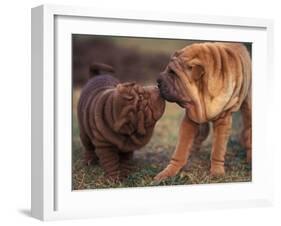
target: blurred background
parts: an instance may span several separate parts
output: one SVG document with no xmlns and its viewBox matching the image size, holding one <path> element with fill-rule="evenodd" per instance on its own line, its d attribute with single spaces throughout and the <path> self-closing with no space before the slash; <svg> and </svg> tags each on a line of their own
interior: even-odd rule
<svg viewBox="0 0 281 226">
<path fill-rule="evenodd" d="M 135 81 L 142 84 L 154 83 L 158 74 L 165 68 L 170 56 L 174 51 L 194 42 L 193 41 L 156 39 L 144 38 L 115 37 L 103 36 L 77 35 L 73 35 L 73 78 L 74 86 L 82 86 L 86 81 L 89 74 L 89 65 L 93 62 L 101 62 L 112 66 L 115 68 L 116 72 L 115 76 L 122 82 L 127 81 Z"/>
<path fill-rule="evenodd" d="M 160 39 L 150 38 L 118 37 L 105 36 L 81 35 L 73 34 L 72 39 L 72 65 L 73 87 L 73 122 L 72 157 L 72 186 L 74 190 L 99 188 L 120 187 L 131 187 L 146 186 L 165 185 L 209 183 L 251 181 L 251 170 L 245 159 L 245 152 L 238 142 L 239 138 L 239 133 L 242 127 L 241 121 L 239 112 L 234 114 L 233 127 L 232 135 L 229 141 L 226 159 L 226 175 L 222 178 L 213 178 L 209 177 L 211 142 L 210 136 L 205 142 L 203 146 L 199 152 L 192 154 L 187 165 L 183 171 L 175 177 L 156 185 L 152 178 L 167 165 L 176 145 L 179 127 L 184 110 L 177 105 L 172 103 L 167 103 L 165 112 L 163 116 L 156 125 L 152 139 L 145 147 L 135 152 L 135 167 L 132 173 L 127 180 L 119 183 L 114 183 L 107 181 L 101 168 L 98 165 L 88 166 L 83 165 L 83 148 L 79 136 L 79 132 L 76 113 L 77 103 L 79 99 L 81 87 L 83 87 L 87 81 L 89 76 L 89 67 L 92 62 L 98 62 L 107 64 L 112 66 L 117 72 L 113 75 L 122 82 L 131 81 L 135 81 L 143 85 L 156 84 L 156 80 L 159 73 L 165 69 L 171 55 L 177 50 L 196 42 L 203 42 L 205 41 Z M 251 43 L 245 43 L 245 44 L 251 54 Z"/>
<path fill-rule="evenodd" d="M 123 37 L 100 36 L 86 35 L 78 35 L 73 34 L 72 39 L 73 81 L 74 87 L 81 86 L 87 81 L 89 74 L 89 65 L 93 62 L 98 62 L 105 63 L 114 67 L 116 71 L 115 75 L 121 82 L 128 81 L 135 81 L 144 85 L 148 83 L 154 83 L 158 75 L 165 67 L 171 55 L 177 50 L 196 42 L 202 42 L 204 41 L 186 40 L 175 40 L 161 39 L 145 38 Z M 251 43 L 245 43 L 245 44 L 251 54 Z"/>
</svg>

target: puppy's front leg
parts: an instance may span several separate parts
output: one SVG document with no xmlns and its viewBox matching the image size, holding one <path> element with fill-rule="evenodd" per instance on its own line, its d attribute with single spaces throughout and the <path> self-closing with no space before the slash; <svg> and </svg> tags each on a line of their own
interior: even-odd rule
<svg viewBox="0 0 281 226">
<path fill-rule="evenodd" d="M 121 151 L 119 155 L 120 161 L 120 175 L 121 179 L 126 178 L 129 174 L 130 172 L 133 168 L 133 152 L 127 152 L 123 153 Z"/>
<path fill-rule="evenodd" d="M 97 148 L 96 151 L 96 153 L 99 159 L 101 167 L 105 170 L 107 177 L 111 180 L 115 181 L 119 180 L 119 156 L 118 151 L 110 148 Z"/>
<path fill-rule="evenodd" d="M 213 122 L 213 140 L 211 158 L 211 175 L 215 176 L 224 175 L 225 173 L 224 167 L 225 155 L 227 149 L 227 145 L 229 137 L 231 132 L 232 122 L 232 115 L 229 113 L 223 117 L 218 119 Z"/>
<path fill-rule="evenodd" d="M 179 171 L 186 163 L 190 153 L 193 143 L 195 137 L 198 132 L 199 126 L 200 125 L 194 122 L 193 122 L 189 119 L 187 115 L 186 114 L 182 121 L 180 128 L 179 135 L 179 140 L 175 151 L 172 157 L 168 166 L 161 172 L 155 177 L 155 180 L 159 180 L 160 181 L 172 176 L 175 176 Z"/>
</svg>

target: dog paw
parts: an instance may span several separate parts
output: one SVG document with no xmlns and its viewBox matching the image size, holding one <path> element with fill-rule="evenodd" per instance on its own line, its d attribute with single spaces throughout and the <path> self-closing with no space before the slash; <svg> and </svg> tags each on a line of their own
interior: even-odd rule
<svg viewBox="0 0 281 226">
<path fill-rule="evenodd" d="M 211 166 L 211 171 L 210 169 L 211 176 L 223 176 L 225 175 L 225 171 L 224 166 Z"/>
<path fill-rule="evenodd" d="M 97 162 L 93 159 L 85 159 L 84 158 L 83 163 L 85 166 L 90 166 L 95 164 Z"/>
<path fill-rule="evenodd" d="M 86 151 L 83 161 L 84 165 L 88 166 L 93 165 L 98 163 L 98 159 L 94 152 L 92 151 Z"/>
<path fill-rule="evenodd" d="M 112 175 L 108 175 L 107 173 L 106 178 L 110 183 L 118 183 L 122 181 L 122 179 L 120 175 L 118 174 Z"/>
<path fill-rule="evenodd" d="M 167 173 L 166 173 L 164 169 L 163 171 L 156 175 L 154 178 L 155 181 L 161 181 L 167 179 L 169 177 Z"/>
<path fill-rule="evenodd" d="M 158 181 L 162 181 L 169 178 L 169 177 L 173 177 L 174 176 L 178 173 L 179 169 L 176 168 L 170 165 L 168 166 L 162 171 L 160 173 L 154 177 L 154 180 Z"/>
</svg>

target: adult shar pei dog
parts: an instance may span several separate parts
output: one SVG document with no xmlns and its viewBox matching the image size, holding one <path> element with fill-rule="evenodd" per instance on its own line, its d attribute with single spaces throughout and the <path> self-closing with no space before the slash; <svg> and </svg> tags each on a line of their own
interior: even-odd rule
<svg viewBox="0 0 281 226">
<path fill-rule="evenodd" d="M 216 176 L 225 174 L 224 165 L 226 149 L 232 125 L 232 113 L 241 110 L 244 127 L 242 132 L 241 141 L 245 148 L 247 156 L 247 161 L 251 162 L 251 91 L 251 60 L 248 52 L 243 44 L 233 43 L 200 43 L 190 45 L 176 52 L 171 58 L 166 68 L 160 75 L 157 81 L 161 94 L 167 101 L 174 102 L 187 110 L 180 127 L 178 143 L 168 166 L 154 178 L 160 180 L 176 175 L 183 166 L 185 165 L 190 154 L 193 149 L 199 149 L 202 142 L 207 136 L 209 132 L 209 123 L 212 123 L 213 129 L 213 138 L 211 154 L 211 174 Z"/>
<path fill-rule="evenodd" d="M 83 88 L 80 97 L 77 111 L 80 133 L 80 138 L 85 150 L 85 160 L 88 165 L 98 160 L 108 177 L 113 180 L 118 180 L 127 176 L 132 166 L 131 161 L 134 151 L 142 147 L 147 144 L 151 137 L 156 123 L 160 118 L 164 112 L 165 106 L 165 101 L 160 95 L 159 89 L 155 86 L 147 86 L 143 87 L 134 83 L 121 83 L 111 75 L 114 70 L 108 65 L 96 63 L 90 66 L 90 70 L 92 77 Z"/>
</svg>

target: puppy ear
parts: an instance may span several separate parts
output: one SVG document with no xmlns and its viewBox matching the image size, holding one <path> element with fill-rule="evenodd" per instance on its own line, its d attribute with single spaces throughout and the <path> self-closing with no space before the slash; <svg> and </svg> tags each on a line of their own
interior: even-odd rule
<svg viewBox="0 0 281 226">
<path fill-rule="evenodd" d="M 131 135 L 132 134 L 134 130 L 132 126 L 130 124 L 127 118 L 122 118 L 124 119 L 118 120 L 118 121 L 114 123 L 113 127 L 114 131 L 118 132 L 119 133 L 127 135 Z"/>
<path fill-rule="evenodd" d="M 127 121 L 127 119 L 125 118 L 121 119 L 123 120 L 118 120 L 115 122 L 114 123 L 113 127 L 114 131 L 119 132 L 123 126 L 124 126 Z"/>
<path fill-rule="evenodd" d="M 204 68 L 200 65 L 193 65 L 191 71 L 192 69 L 192 78 L 196 81 L 198 81 L 204 74 Z"/>
</svg>

